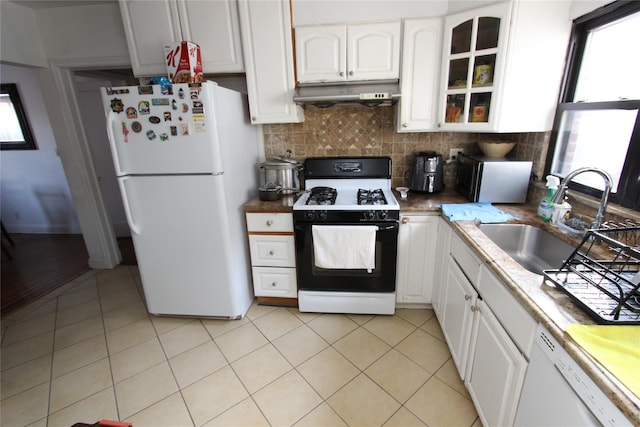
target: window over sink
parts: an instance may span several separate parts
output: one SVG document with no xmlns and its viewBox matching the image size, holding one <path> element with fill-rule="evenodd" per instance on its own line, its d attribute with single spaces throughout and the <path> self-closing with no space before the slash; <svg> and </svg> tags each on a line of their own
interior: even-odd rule
<svg viewBox="0 0 640 427">
<path fill-rule="evenodd" d="M 640 2 L 616 1 L 579 18 L 574 22 L 560 102 L 557 108 L 545 172 L 563 177 L 579 167 L 594 166 L 606 170 L 614 180 L 610 200 L 629 208 L 640 210 L 640 97 L 640 80 L 635 76 L 640 68 L 640 57 L 637 53 L 637 42 L 640 38 Z M 603 188 L 602 179 L 595 174 L 580 174 L 571 186 L 574 190 L 599 197 Z"/>
</svg>

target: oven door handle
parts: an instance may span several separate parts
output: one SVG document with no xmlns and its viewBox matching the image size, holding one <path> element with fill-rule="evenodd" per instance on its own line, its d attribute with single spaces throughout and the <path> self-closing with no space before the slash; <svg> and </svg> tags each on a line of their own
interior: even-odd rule
<svg viewBox="0 0 640 427">
<path fill-rule="evenodd" d="M 378 231 L 388 231 L 400 228 L 399 227 L 399 223 L 397 222 L 391 222 L 387 224 L 374 223 L 374 224 L 369 223 L 353 224 L 336 224 L 332 223 L 331 225 L 343 225 L 347 226 L 356 225 L 375 225 L 378 227 Z M 300 231 L 304 231 L 308 229 L 313 225 L 322 225 L 322 223 L 312 224 L 314 223 L 299 223 L 294 225 L 294 229 Z"/>
<path fill-rule="evenodd" d="M 384 226 L 380 225 L 378 225 L 378 231 L 386 231 L 396 229 L 398 229 L 399 225 L 397 222 L 395 222 Z"/>
</svg>

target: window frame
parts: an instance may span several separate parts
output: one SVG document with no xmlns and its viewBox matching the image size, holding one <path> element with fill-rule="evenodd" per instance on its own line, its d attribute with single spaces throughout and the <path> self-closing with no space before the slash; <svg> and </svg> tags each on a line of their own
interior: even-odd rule
<svg viewBox="0 0 640 427">
<path fill-rule="evenodd" d="M 8 95 L 11 101 L 23 135 L 23 140 L 7 141 L 0 141 L 0 150 L 36 150 L 37 147 L 26 112 L 22 104 L 17 84 L 13 83 L 2 83 L 0 86 L 0 93 Z"/>
<path fill-rule="evenodd" d="M 618 0 L 583 16 L 574 21 L 568 51 L 563 80 L 561 86 L 559 103 L 556 109 L 545 166 L 545 176 L 551 174 L 562 116 L 565 111 L 574 110 L 617 109 L 640 109 L 640 100 L 630 100 L 587 102 L 573 100 L 589 32 L 594 29 L 634 13 L 640 12 L 640 3 L 632 0 Z M 610 195 L 610 201 L 635 210 L 640 210 L 640 162 L 633 159 L 640 159 L 640 111 L 636 116 L 636 120 L 629 144 L 629 148 L 623 166 L 617 193 Z M 572 182 L 569 187 L 576 191 L 598 198 L 602 197 L 602 191 L 580 184 Z"/>
</svg>

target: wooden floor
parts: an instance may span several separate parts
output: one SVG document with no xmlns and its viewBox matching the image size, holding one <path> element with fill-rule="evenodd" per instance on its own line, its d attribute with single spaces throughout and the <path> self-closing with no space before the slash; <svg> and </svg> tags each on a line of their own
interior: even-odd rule
<svg viewBox="0 0 640 427">
<path fill-rule="evenodd" d="M 1 304 L 0 311 L 3 316 L 40 297 L 84 273 L 90 270 L 88 263 L 88 255 L 82 235 L 30 234 L 12 234 L 13 245 L 3 238 L 4 247 L 8 249 L 6 254 L 3 250 L 0 271 Z M 135 264 L 135 254 L 130 238 L 118 239 L 123 257 L 123 263 L 130 264 Z"/>
</svg>

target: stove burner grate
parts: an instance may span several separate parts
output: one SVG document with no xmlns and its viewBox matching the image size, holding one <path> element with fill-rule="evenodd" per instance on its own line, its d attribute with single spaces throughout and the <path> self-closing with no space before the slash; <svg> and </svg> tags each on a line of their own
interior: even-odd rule
<svg viewBox="0 0 640 427">
<path fill-rule="evenodd" d="M 358 205 L 386 205 L 387 201 L 385 197 L 382 189 L 368 190 L 363 189 L 359 189 L 357 193 L 357 199 Z"/>
<path fill-rule="evenodd" d="M 308 205 L 334 205 L 337 197 L 337 191 L 335 188 L 327 187 L 321 186 L 323 187 L 314 187 L 310 190 L 310 194 L 305 204 Z"/>
</svg>

